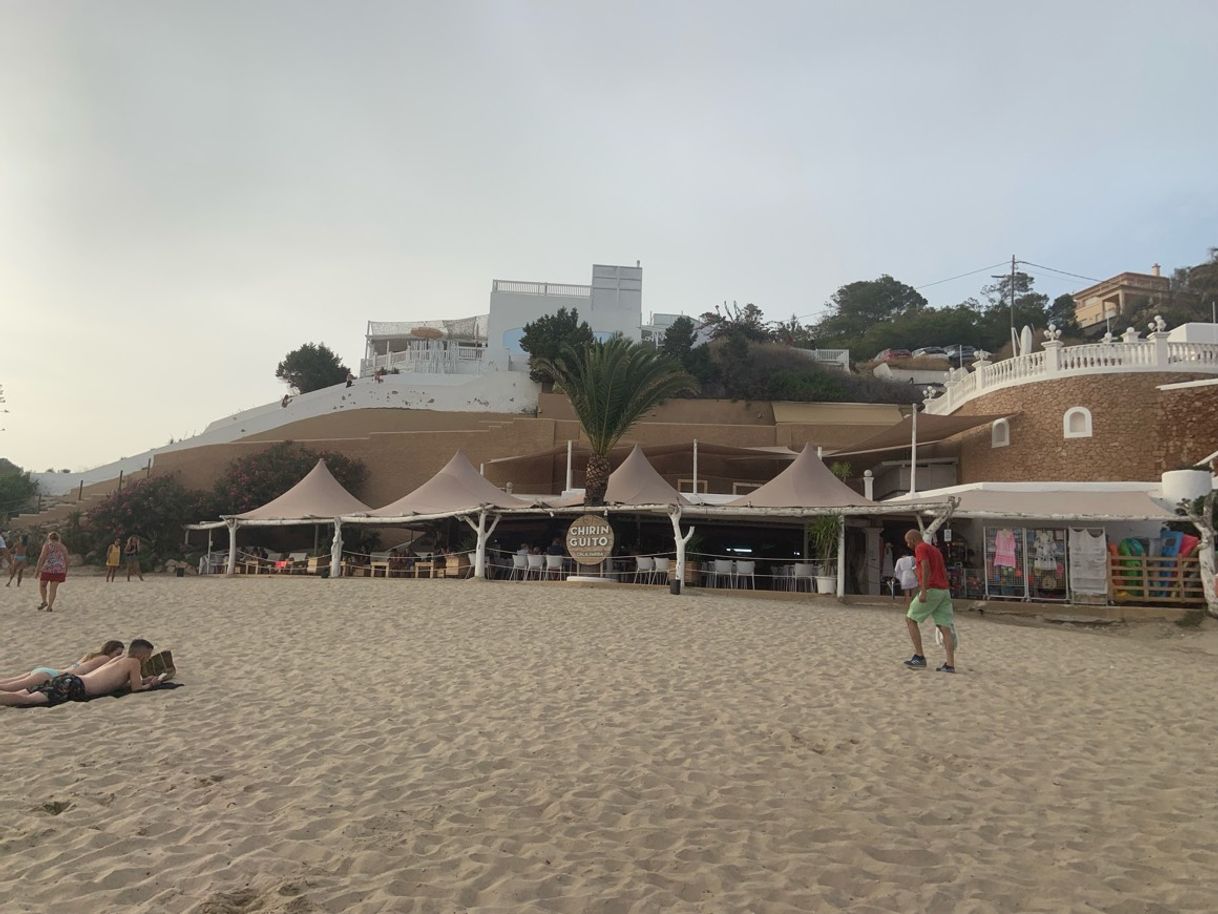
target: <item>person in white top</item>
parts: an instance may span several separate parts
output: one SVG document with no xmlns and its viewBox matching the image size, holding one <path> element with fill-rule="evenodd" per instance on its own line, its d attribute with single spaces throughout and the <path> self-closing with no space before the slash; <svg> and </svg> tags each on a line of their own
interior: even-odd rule
<svg viewBox="0 0 1218 914">
<path fill-rule="evenodd" d="M 915 557 L 908 552 L 895 562 L 894 575 L 906 598 L 906 609 L 908 610 L 912 597 L 919 587 L 915 565 Z"/>
</svg>

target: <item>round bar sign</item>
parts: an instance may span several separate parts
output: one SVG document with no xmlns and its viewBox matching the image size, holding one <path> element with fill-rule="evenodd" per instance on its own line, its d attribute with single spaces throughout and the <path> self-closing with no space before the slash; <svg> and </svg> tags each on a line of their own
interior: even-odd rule
<svg viewBox="0 0 1218 914">
<path fill-rule="evenodd" d="M 601 563 L 611 555 L 615 543 L 613 529 L 605 518 L 592 515 L 585 515 L 576 519 L 569 527 L 566 538 L 566 547 L 569 554 L 580 564 L 595 565 Z"/>
</svg>

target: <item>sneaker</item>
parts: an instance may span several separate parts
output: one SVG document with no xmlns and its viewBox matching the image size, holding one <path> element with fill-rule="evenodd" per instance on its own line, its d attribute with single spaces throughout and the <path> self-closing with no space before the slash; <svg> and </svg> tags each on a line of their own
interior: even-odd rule
<svg viewBox="0 0 1218 914">
<path fill-rule="evenodd" d="M 923 669 L 927 667 L 927 663 L 925 657 L 916 654 L 903 662 L 905 666 L 911 669 Z"/>
<path fill-rule="evenodd" d="M 954 666 L 950 666 L 944 662 L 943 664 L 936 668 L 936 671 L 948 673 L 956 673 Z"/>
</svg>

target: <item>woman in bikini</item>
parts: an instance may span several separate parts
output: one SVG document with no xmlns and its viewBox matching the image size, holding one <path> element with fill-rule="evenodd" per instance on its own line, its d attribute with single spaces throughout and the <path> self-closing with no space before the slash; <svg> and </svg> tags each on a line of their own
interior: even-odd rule
<svg viewBox="0 0 1218 914">
<path fill-rule="evenodd" d="M 11 549 L 10 558 L 10 577 L 5 587 L 11 586 L 15 576 L 18 588 L 22 581 L 28 562 L 28 551 L 29 535 L 24 533 L 18 535 Z"/>
<path fill-rule="evenodd" d="M 92 671 L 122 655 L 125 646 L 121 641 L 111 640 L 104 643 L 99 651 L 86 654 L 73 663 L 60 669 L 48 667 L 37 667 L 28 673 L 0 680 L 0 691 L 14 692 L 36 687 L 66 672 L 81 675 Z"/>
<path fill-rule="evenodd" d="M 53 531 L 47 535 L 47 540 L 42 549 L 34 573 L 39 579 L 41 602 L 37 609 L 45 609 L 49 612 L 53 611 L 53 607 L 59 585 L 66 580 L 68 561 L 68 554 L 66 548 L 61 541 L 58 533 Z"/>
</svg>

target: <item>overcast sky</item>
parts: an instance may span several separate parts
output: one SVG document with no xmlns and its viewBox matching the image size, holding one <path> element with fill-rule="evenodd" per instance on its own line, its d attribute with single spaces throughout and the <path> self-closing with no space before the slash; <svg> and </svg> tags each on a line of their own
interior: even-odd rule
<svg viewBox="0 0 1218 914">
<path fill-rule="evenodd" d="M 32 469 L 94 466 L 202 429 L 213 418 L 280 397 L 275 364 L 301 341 L 324 341 L 357 367 L 366 321 L 461 317 L 485 311 L 492 278 L 588 283 L 592 262 L 644 264 L 643 310 L 700 312 L 723 300 L 756 301 L 773 317 L 819 314 L 838 285 L 887 272 L 916 286 L 1017 256 L 1088 276 L 1197 263 L 1218 240 L 1217 3 L 1019 3 L 525 3 L 0 1 L 0 381 L 8 400 L 0 453 Z M 977 291 L 985 275 L 925 290 L 933 304 L 954 303 Z M 1060 278 L 1039 283 L 1052 296 L 1086 284 Z"/>
</svg>

